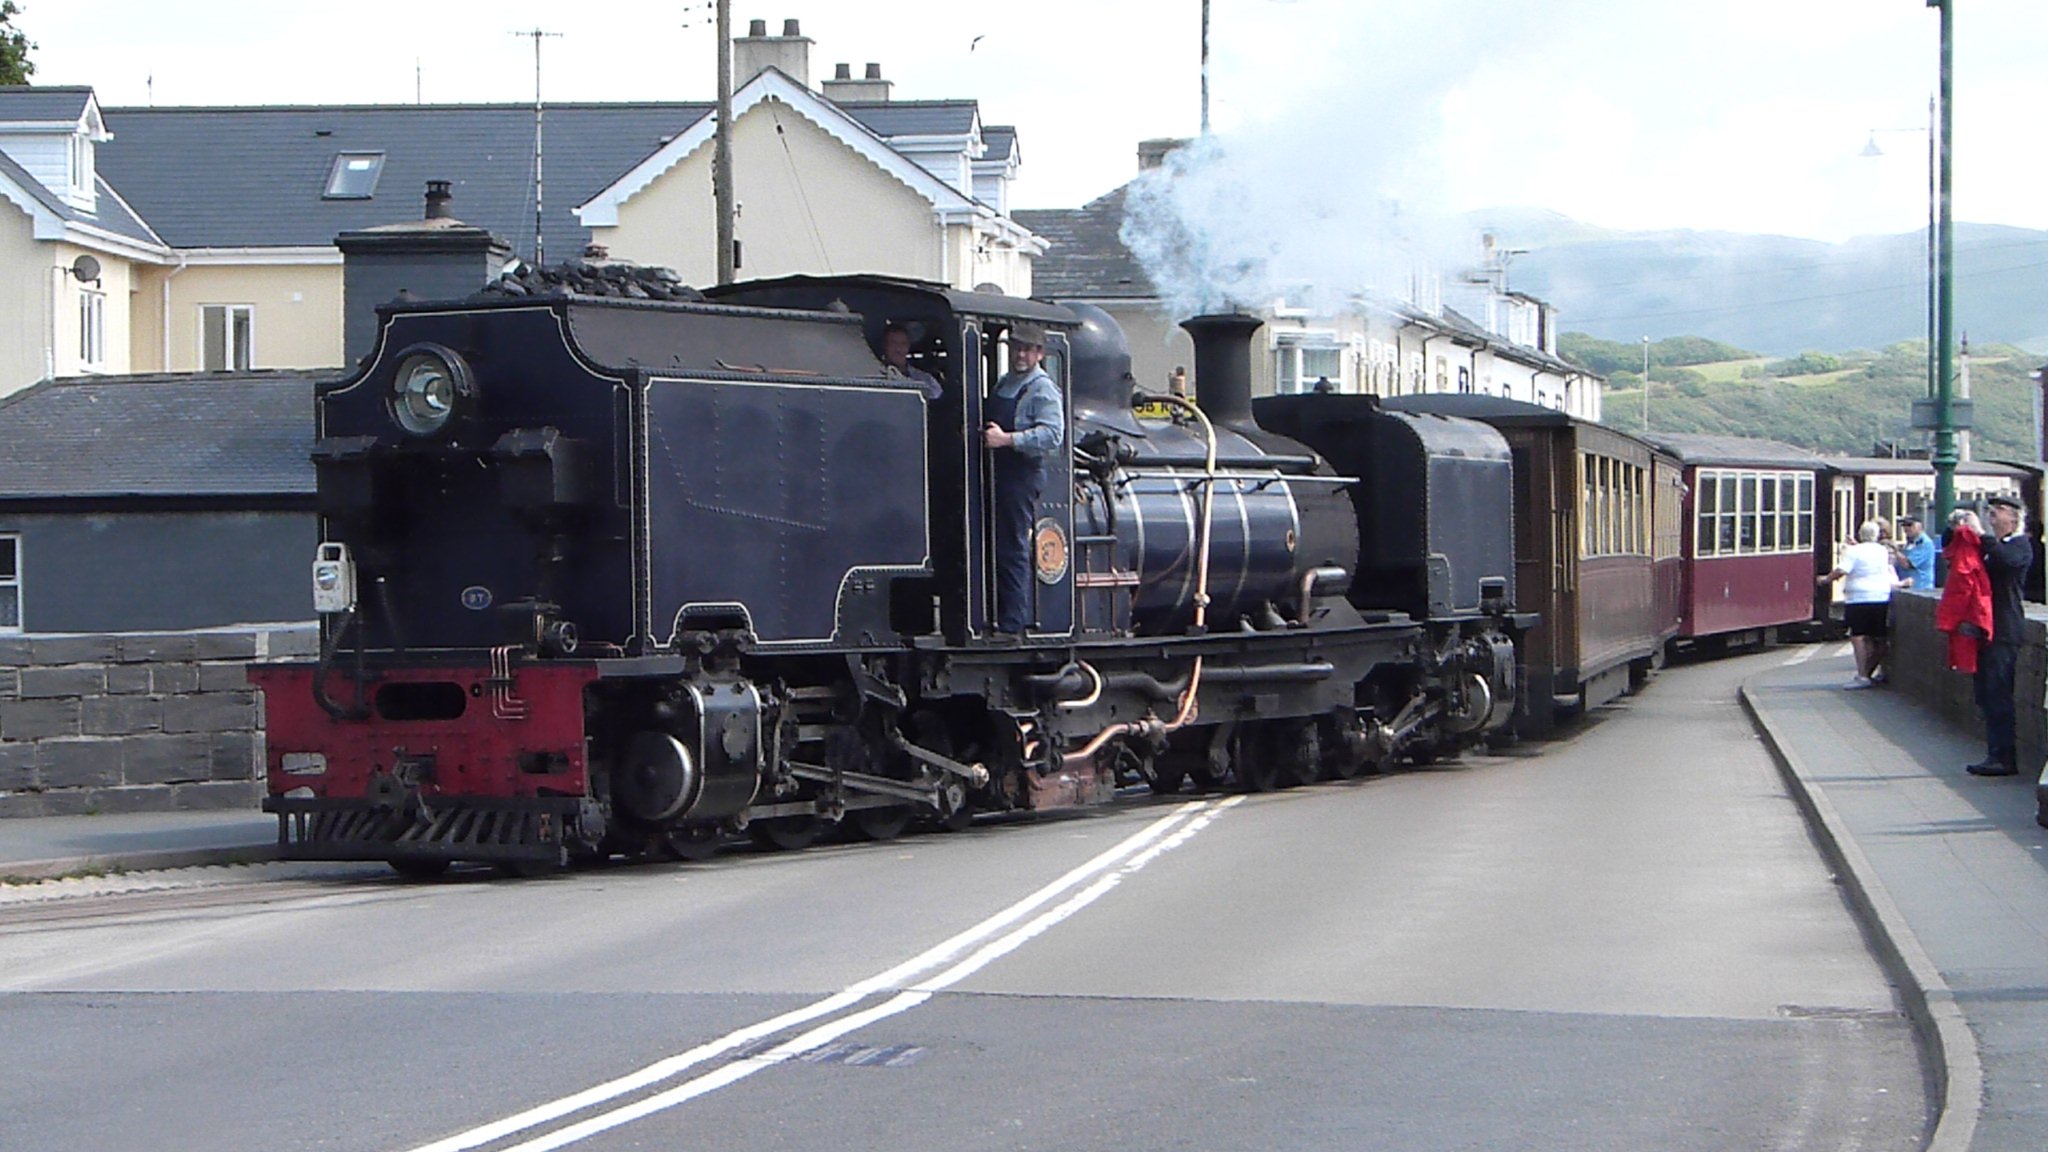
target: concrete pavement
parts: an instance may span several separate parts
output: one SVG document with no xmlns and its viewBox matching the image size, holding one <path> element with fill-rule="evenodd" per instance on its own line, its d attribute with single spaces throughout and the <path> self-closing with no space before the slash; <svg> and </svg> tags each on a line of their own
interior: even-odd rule
<svg viewBox="0 0 2048 1152">
<path fill-rule="evenodd" d="M 133 871 L 259 861 L 276 858 L 276 818 L 257 811 L 198 811 L 0 819 L 0 882 L 21 882 L 101 872 Z"/>
<path fill-rule="evenodd" d="M 1929 1147 L 1937 1152 L 1992 1151 L 2040 1147 L 2048 1130 L 2048 831 L 2036 825 L 2035 780 L 2029 776 L 1987 779 L 1968 776 L 1963 767 L 1983 754 L 1980 733 L 1962 730 L 1890 691 L 1845 691 L 1852 669 L 1845 646 L 1788 651 L 1786 663 L 1749 681 L 1742 696 L 1850 897 L 1864 914 L 1875 945 L 1923 1034 L 1942 1116 Z"/>
</svg>

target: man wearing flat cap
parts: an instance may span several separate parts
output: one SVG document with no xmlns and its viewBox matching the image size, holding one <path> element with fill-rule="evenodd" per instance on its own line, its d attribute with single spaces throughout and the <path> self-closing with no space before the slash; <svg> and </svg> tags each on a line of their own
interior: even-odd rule
<svg viewBox="0 0 2048 1152">
<path fill-rule="evenodd" d="M 1031 533 L 1049 462 L 1064 442 L 1064 412 L 1059 388 L 1042 368 L 1046 332 L 1038 325 L 1019 322 L 1009 334 L 1010 371 L 999 380 L 984 409 L 987 420 L 982 436 L 993 457 L 994 538 L 997 576 L 996 631 L 1019 637 L 1033 623 Z"/>
<path fill-rule="evenodd" d="M 1974 681 L 1976 701 L 1986 720 L 1987 753 L 1983 761 L 1968 766 L 1967 772 L 1980 776 L 2009 776 L 2017 773 L 2014 679 L 2025 619 L 2022 604 L 2023 584 L 2034 558 L 2031 540 L 2023 533 L 2021 502 L 2002 493 L 1988 498 L 1988 528 L 1981 545 L 1991 593 L 1993 624 L 1991 641 L 1980 658 Z"/>
</svg>

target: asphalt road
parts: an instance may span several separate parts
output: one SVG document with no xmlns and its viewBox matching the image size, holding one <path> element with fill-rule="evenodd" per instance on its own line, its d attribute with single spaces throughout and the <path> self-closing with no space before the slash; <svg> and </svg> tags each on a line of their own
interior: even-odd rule
<svg viewBox="0 0 2048 1152">
<path fill-rule="evenodd" d="M 268 865 L 0 891 L 0 1150 L 483 1149 L 1916 1149 L 1930 1111 L 1911 1031 L 1733 696 L 1736 684 L 1782 652 L 1667 671 L 1645 694 L 1595 714 L 1560 741 L 1405 775 L 1258 797 L 1187 797 L 1076 817 L 788 855 L 733 854 L 704 865 L 625 867 L 535 882 L 396 883 L 374 870 Z"/>
</svg>

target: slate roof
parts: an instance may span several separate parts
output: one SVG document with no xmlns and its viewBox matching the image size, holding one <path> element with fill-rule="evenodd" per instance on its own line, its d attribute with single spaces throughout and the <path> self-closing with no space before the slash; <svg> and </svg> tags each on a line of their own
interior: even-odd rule
<svg viewBox="0 0 2048 1152">
<path fill-rule="evenodd" d="M 93 95 L 93 89 L 85 86 L 0 86 L 0 123 L 18 123 L 22 122 L 75 124 L 82 116 Z"/>
<path fill-rule="evenodd" d="M 844 111 L 881 137 L 966 135 L 973 132 L 978 118 L 978 103 L 969 100 L 900 101 L 891 100 L 834 102 Z"/>
<path fill-rule="evenodd" d="M 87 212 L 76 208 L 44 186 L 3 152 L 0 152 L 0 176 L 17 185 L 51 213 L 67 221 L 93 225 L 128 239 L 147 245 L 162 245 L 161 241 L 142 220 L 138 219 L 102 176 L 96 178 L 98 212 Z"/>
<path fill-rule="evenodd" d="M 316 107 L 103 109 L 115 142 L 98 150 L 97 166 L 170 244 L 178 248 L 330 246 L 337 234 L 420 216 L 427 180 L 452 180 L 454 216 L 509 240 L 520 253 L 531 255 L 533 114 L 530 105 Z M 556 105 L 545 110 L 545 243 L 551 260 L 577 256 L 590 236 L 571 211 L 663 143 L 712 111 L 709 103 Z M 324 199 L 336 156 L 344 152 L 382 152 L 386 160 L 371 199 Z"/>
<path fill-rule="evenodd" d="M 533 115 L 531 105 L 393 105 L 389 106 L 106 108 L 101 112 L 116 141 L 98 150 L 98 167 L 169 244 L 178 248 L 328 246 L 337 234 L 419 216 L 428 179 L 452 180 L 454 217 L 505 238 L 519 254 L 531 256 Z M 553 104 L 544 110 L 544 242 L 550 262 L 577 256 L 591 236 L 572 211 L 713 110 L 708 102 Z M 974 127 L 978 106 L 972 101 L 858 102 L 839 106 L 876 135 L 964 134 Z M 383 152 L 385 159 L 372 199 L 323 199 L 336 157 L 343 152 Z"/>
<path fill-rule="evenodd" d="M 0 500 L 69 498 L 305 495 L 313 493 L 314 381 L 328 375 L 301 371 L 64 378 L 35 385 L 0 401 Z"/>
<path fill-rule="evenodd" d="M 982 130 L 982 136 L 986 146 L 982 161 L 1002 161 L 1011 158 L 1015 149 L 1017 133 L 1015 127 L 1007 125 L 993 126 L 985 125 Z"/>
<path fill-rule="evenodd" d="M 1049 251 L 1033 259 L 1033 294 L 1058 299 L 1123 299 L 1156 297 L 1157 290 L 1140 263 L 1119 237 L 1128 185 L 1118 188 L 1077 209 L 1014 210 L 1013 219 L 1049 243 Z"/>
</svg>

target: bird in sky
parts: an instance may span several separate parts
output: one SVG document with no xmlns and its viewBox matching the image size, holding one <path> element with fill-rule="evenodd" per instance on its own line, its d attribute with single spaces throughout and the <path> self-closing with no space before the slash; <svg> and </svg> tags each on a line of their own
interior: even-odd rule
<svg viewBox="0 0 2048 1152">
<path fill-rule="evenodd" d="M 985 35 L 977 35 L 970 41 L 970 52 L 974 51 Z"/>
</svg>

